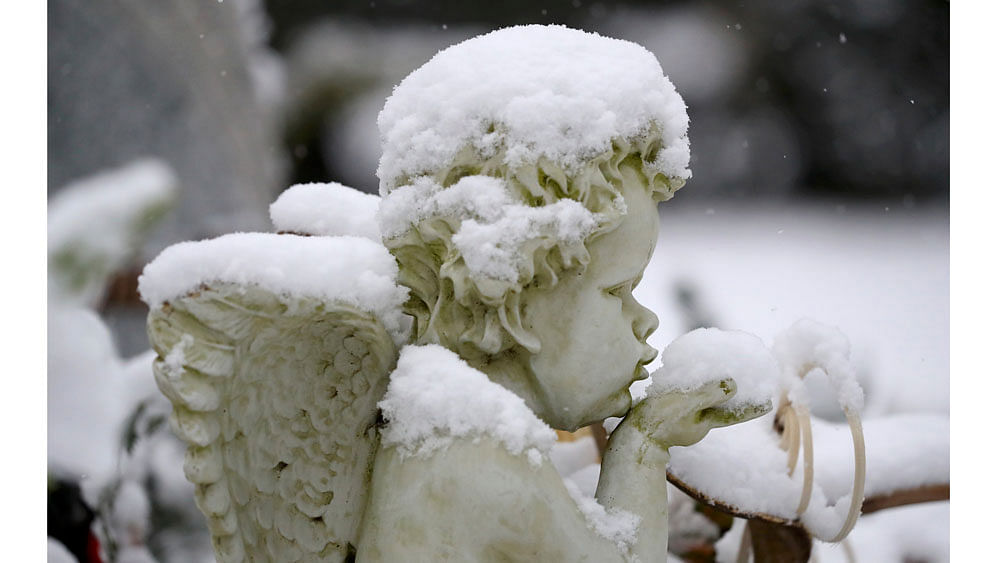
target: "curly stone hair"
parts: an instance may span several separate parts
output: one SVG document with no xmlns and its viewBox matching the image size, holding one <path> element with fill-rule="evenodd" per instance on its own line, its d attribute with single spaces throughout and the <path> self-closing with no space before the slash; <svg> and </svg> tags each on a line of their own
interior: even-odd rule
<svg viewBox="0 0 1000 563">
<path fill-rule="evenodd" d="M 415 342 L 436 343 L 453 350 L 467 360 L 482 359 L 506 353 L 517 355 L 521 352 L 538 353 L 538 340 L 521 325 L 521 291 L 528 287 L 552 288 L 567 269 L 585 270 L 589 261 L 587 246 L 591 240 L 618 227 L 627 213 L 622 192 L 622 167 L 630 166 L 645 179 L 649 195 L 657 201 L 668 200 L 684 183 L 684 179 L 667 177 L 654 166 L 663 140 L 656 129 L 635 140 L 614 139 L 611 149 L 593 157 L 571 173 L 543 157 L 533 165 L 507 167 L 502 152 L 485 159 L 472 147 L 463 150 L 448 167 L 427 176 L 445 189 L 467 176 L 487 176 L 502 180 L 514 200 L 530 207 L 544 207 L 566 199 L 578 202 L 596 218 L 597 226 L 582 240 L 567 240 L 545 233 L 525 241 L 520 245 L 516 281 L 497 279 L 472 273 L 452 239 L 461 225 L 461 217 L 440 214 L 417 218 L 404 233 L 393 236 L 383 233 L 383 242 L 400 265 L 399 282 L 411 290 L 403 309 L 414 318 Z"/>
</svg>

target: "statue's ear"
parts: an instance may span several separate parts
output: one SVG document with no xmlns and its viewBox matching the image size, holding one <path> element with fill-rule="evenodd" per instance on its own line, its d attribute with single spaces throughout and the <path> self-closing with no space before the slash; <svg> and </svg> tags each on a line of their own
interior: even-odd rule
<svg viewBox="0 0 1000 563">
<path fill-rule="evenodd" d="M 501 324 L 504 328 L 518 344 L 525 348 L 530 354 L 537 354 L 540 350 L 541 344 L 538 338 L 523 327 L 521 316 L 521 306 L 520 302 L 522 293 L 518 292 L 509 292 L 497 313 Z"/>
<path fill-rule="evenodd" d="M 476 351 L 492 355 L 499 353 L 503 344 L 503 329 L 499 321 L 497 311 L 489 306 L 479 304 L 466 310 L 467 314 L 471 316 L 471 320 L 466 323 L 467 327 L 460 337 L 460 344 L 471 346 Z"/>
</svg>

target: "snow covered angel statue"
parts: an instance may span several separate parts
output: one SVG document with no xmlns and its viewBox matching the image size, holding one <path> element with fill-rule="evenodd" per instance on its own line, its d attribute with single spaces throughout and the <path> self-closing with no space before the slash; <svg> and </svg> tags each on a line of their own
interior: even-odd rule
<svg viewBox="0 0 1000 563">
<path fill-rule="evenodd" d="M 657 202 L 668 199 L 689 175 L 686 108 L 654 57 L 639 45 L 560 27 L 529 26 L 500 30 L 447 48 L 401 82 L 378 117 L 383 144 L 380 199 L 337 187 L 300 186 L 298 227 L 277 226 L 290 234 L 238 234 L 170 247 L 145 269 L 140 288 L 151 309 L 148 332 L 159 355 L 155 367 L 159 386 L 174 404 L 173 427 L 190 445 L 184 466 L 209 523 L 219 561 L 597 561 L 666 559 L 667 519 L 665 468 L 668 446 L 697 442 L 709 429 L 758 416 L 770 405 L 721 406 L 737 392 L 731 379 L 716 380 L 686 393 L 663 393 L 633 405 L 629 388 L 656 354 L 645 342 L 658 320 L 631 296 L 652 254 L 658 231 Z M 571 495 L 547 455 L 558 429 L 572 430 L 610 416 L 624 416 L 605 451 L 596 500 Z"/>
</svg>

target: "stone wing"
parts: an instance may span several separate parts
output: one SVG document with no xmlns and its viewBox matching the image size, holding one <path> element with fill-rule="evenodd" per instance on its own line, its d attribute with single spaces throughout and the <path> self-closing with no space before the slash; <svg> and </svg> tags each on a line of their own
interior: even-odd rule
<svg viewBox="0 0 1000 563">
<path fill-rule="evenodd" d="M 316 297 L 288 297 L 250 284 L 212 283 L 152 308 L 148 322 L 149 337 L 158 355 L 153 368 L 158 386 L 173 404 L 171 423 L 176 433 L 189 444 L 185 460 L 185 474 L 196 486 L 196 502 L 207 518 L 218 561 L 351 561 L 368 493 L 371 463 L 378 443 L 376 402 L 382 397 L 397 356 L 396 344 L 378 317 L 349 304 Z"/>
</svg>

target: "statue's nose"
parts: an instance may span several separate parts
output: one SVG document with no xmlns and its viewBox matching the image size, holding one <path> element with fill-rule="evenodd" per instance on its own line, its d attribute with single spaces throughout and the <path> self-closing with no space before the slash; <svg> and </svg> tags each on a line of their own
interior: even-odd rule
<svg viewBox="0 0 1000 563">
<path fill-rule="evenodd" d="M 658 326 L 658 318 L 654 312 L 638 303 L 633 298 L 632 303 L 634 311 L 634 316 L 632 324 L 633 331 L 635 335 L 641 342 L 645 342 Z"/>
</svg>

